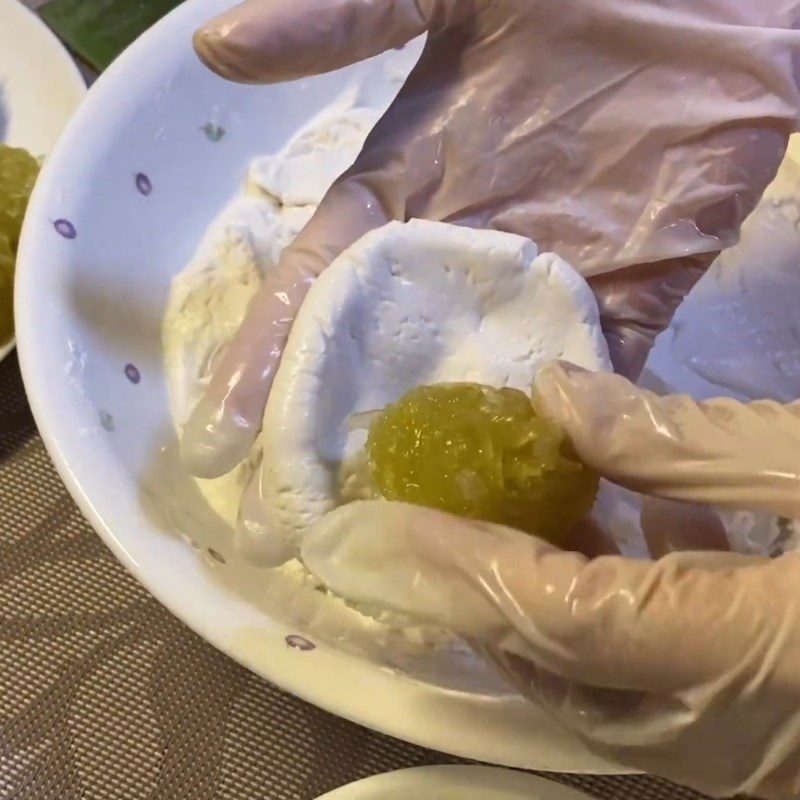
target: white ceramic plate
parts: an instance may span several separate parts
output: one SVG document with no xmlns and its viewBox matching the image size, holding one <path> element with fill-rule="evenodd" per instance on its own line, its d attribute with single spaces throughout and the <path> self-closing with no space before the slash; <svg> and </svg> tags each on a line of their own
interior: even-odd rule
<svg viewBox="0 0 800 800">
<path fill-rule="evenodd" d="M 259 674 L 326 710 L 405 740 L 485 762 L 543 770 L 603 772 L 619 771 L 554 726 L 546 715 L 499 685 L 473 658 L 426 652 L 400 641 L 377 641 L 368 629 L 354 629 L 351 613 L 339 603 L 234 562 L 226 548 L 226 537 L 175 458 L 158 330 L 171 278 L 186 264 L 207 225 L 240 186 L 250 158 L 276 149 L 370 65 L 284 86 L 238 87 L 211 75 L 195 58 L 190 43 L 192 30 L 226 5 L 225 0 L 190 0 L 164 19 L 121 56 L 95 84 L 46 164 L 33 195 L 21 242 L 16 300 L 20 358 L 33 412 L 53 460 L 85 515 L 117 556 L 158 599 L 207 640 Z M 26 315 L 44 297 L 46 314 Z"/>
<path fill-rule="evenodd" d="M 317 800 L 407 800 L 412 797 L 421 800 L 589 800 L 587 795 L 559 784 L 523 773 L 508 770 L 476 766 L 435 766 L 402 770 L 375 776 L 344 786 L 325 795 Z"/>
<path fill-rule="evenodd" d="M 0 0 L 0 142 L 23 147 L 38 156 L 49 154 L 59 135 L 86 92 L 85 84 L 72 59 L 44 23 L 17 0 Z M 0 348 L 0 361 L 15 346 L 13 341 Z"/>
<path fill-rule="evenodd" d="M 177 461 L 162 364 L 159 328 L 171 279 L 187 263 L 206 227 L 241 186 L 249 159 L 280 148 L 298 128 L 373 65 L 366 64 L 310 80 L 268 87 L 234 86 L 212 75 L 195 58 L 190 43 L 192 30 L 227 5 L 227 0 L 189 0 L 158 24 L 112 65 L 90 92 L 49 159 L 34 192 L 20 247 L 16 303 L 20 359 L 35 418 L 57 468 L 88 519 L 125 566 L 168 608 L 210 642 L 251 669 L 314 704 L 399 738 L 480 761 L 524 768 L 578 772 L 623 771 L 593 755 L 557 727 L 542 712 L 505 690 L 473 659 L 448 652 L 430 651 L 353 624 L 353 613 L 316 592 L 236 562 L 229 550 L 229 531 L 222 529 Z M 754 339 L 740 334 L 736 344 Z"/>
</svg>

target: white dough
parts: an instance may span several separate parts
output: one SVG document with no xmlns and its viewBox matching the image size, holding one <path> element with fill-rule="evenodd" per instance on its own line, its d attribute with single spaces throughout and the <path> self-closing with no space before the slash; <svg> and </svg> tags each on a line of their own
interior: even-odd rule
<svg viewBox="0 0 800 800">
<path fill-rule="evenodd" d="M 365 236 L 333 262 L 313 286 L 295 322 L 267 404 L 262 435 L 263 457 L 262 493 L 267 530 L 261 542 L 246 541 L 249 554 L 267 563 L 280 563 L 297 555 L 302 534 L 333 507 L 367 493 L 363 455 L 364 431 L 350 431 L 346 422 L 352 414 L 386 406 L 415 386 L 439 382 L 468 381 L 529 390 L 541 364 L 558 357 L 591 369 L 610 370 L 607 347 L 601 332 L 595 299 L 583 278 L 555 254 L 538 255 L 535 244 L 516 235 L 416 220 L 405 224 L 391 223 Z"/>
<path fill-rule="evenodd" d="M 209 229 L 189 265 L 174 279 L 162 328 L 162 336 L 172 412 L 179 434 L 209 381 L 216 358 L 240 325 L 248 304 L 266 274 L 278 264 L 282 252 L 311 217 L 333 179 L 353 162 L 381 110 L 354 105 L 357 99 L 353 92 L 349 92 L 298 133 L 280 153 L 257 158 L 250 166 L 245 193 L 233 200 Z M 229 474 L 210 480 L 195 479 L 213 510 L 230 526 L 235 526 L 241 496 L 261 452 L 258 443 L 248 458 Z"/>
<path fill-rule="evenodd" d="M 362 146 L 366 134 L 378 120 L 379 112 L 371 108 L 345 106 L 318 118 L 313 125 L 296 136 L 281 154 L 259 157 L 250 166 L 249 177 L 252 182 L 277 199 L 284 206 L 318 205 L 329 187 L 337 177 L 350 167 Z"/>
</svg>

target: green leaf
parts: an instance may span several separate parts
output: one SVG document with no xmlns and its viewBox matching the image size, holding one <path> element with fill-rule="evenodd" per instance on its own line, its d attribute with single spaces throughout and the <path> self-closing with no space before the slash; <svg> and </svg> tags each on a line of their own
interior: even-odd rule
<svg viewBox="0 0 800 800">
<path fill-rule="evenodd" d="M 135 39 L 163 16 L 179 4 L 179 0 L 81 0 L 52 0 L 39 10 L 40 15 L 71 50 L 96 69 L 102 71 Z"/>
</svg>

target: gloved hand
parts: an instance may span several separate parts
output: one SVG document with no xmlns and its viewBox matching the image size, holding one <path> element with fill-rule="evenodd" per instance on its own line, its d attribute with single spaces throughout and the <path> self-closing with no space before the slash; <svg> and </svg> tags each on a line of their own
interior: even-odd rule
<svg viewBox="0 0 800 800">
<path fill-rule="evenodd" d="M 316 214 L 263 285 L 184 432 L 182 455 L 194 474 L 209 478 L 229 471 L 246 455 L 259 429 L 268 392 L 294 315 L 315 276 L 339 253 L 368 230 L 389 220 L 419 217 L 511 231 L 534 239 L 543 251 L 555 250 L 591 279 L 617 370 L 635 378 L 657 333 L 667 325 L 676 306 L 720 249 L 735 241 L 739 227 L 777 170 L 800 105 L 796 79 L 800 0 L 454 0 L 249 0 L 198 31 L 195 42 L 200 57 L 213 69 L 232 80 L 261 83 L 282 81 L 332 70 L 399 45 L 427 31 L 427 45 L 418 64 L 351 169 L 334 184 Z"/>
<path fill-rule="evenodd" d="M 751 793 L 786 797 L 800 794 L 800 554 L 791 553 L 772 560 L 723 552 L 674 552 L 654 562 L 604 556 L 590 560 L 576 552 L 563 552 L 535 538 L 491 524 L 467 521 L 426 509 L 385 502 L 350 504 L 331 513 L 305 538 L 302 559 L 333 591 L 353 601 L 390 609 L 448 627 L 478 645 L 524 694 L 542 704 L 597 752 L 634 768 L 664 776 L 713 794 Z M 621 485 L 669 498 L 765 509 L 800 518 L 800 404 L 784 407 L 765 401 L 745 406 L 726 399 L 699 404 L 685 397 L 660 397 L 636 388 L 620 376 L 592 374 L 555 366 L 544 369 L 537 383 L 539 409 L 565 425 L 583 459 Z M 673 532 L 666 527 L 654 532 L 669 540 Z"/>
</svg>

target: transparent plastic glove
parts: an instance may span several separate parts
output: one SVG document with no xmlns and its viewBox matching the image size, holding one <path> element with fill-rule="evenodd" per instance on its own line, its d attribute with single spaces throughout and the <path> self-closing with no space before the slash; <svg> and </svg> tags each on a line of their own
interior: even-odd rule
<svg viewBox="0 0 800 800">
<path fill-rule="evenodd" d="M 474 642 L 524 694 L 545 706 L 593 749 L 626 765 L 676 780 L 717 795 L 745 792 L 773 796 L 796 796 L 800 791 L 800 553 L 771 560 L 722 552 L 678 552 L 653 562 L 559 551 L 546 543 L 507 528 L 457 519 L 431 510 L 380 502 L 346 505 L 326 517 L 303 543 L 303 559 L 334 591 L 352 601 L 387 608 L 445 625 Z M 617 376 L 600 376 L 554 367 L 545 370 L 537 384 L 539 407 L 566 424 L 582 457 L 623 485 L 669 497 L 759 507 L 800 517 L 800 408 L 759 402 L 745 407 L 727 400 L 699 404 L 682 397 L 657 398 Z"/>
<path fill-rule="evenodd" d="M 220 362 L 207 393 L 187 425 L 183 440 L 184 459 L 196 475 L 210 477 L 225 473 L 245 456 L 260 427 L 265 402 L 293 317 L 315 275 L 364 232 L 391 219 L 426 218 L 514 232 L 534 239 L 542 250 L 555 250 L 592 279 L 617 371 L 637 376 L 653 340 L 717 251 L 735 241 L 741 223 L 777 170 L 799 107 L 794 55 L 800 35 L 793 31 L 800 15 L 800 0 L 463 0 L 249 0 L 210 23 L 195 35 L 196 50 L 208 66 L 232 80 L 259 83 L 277 82 L 332 70 L 399 45 L 427 31 L 428 39 L 421 59 L 351 169 L 334 184 L 315 215 L 252 302 L 247 318 Z"/>
</svg>

